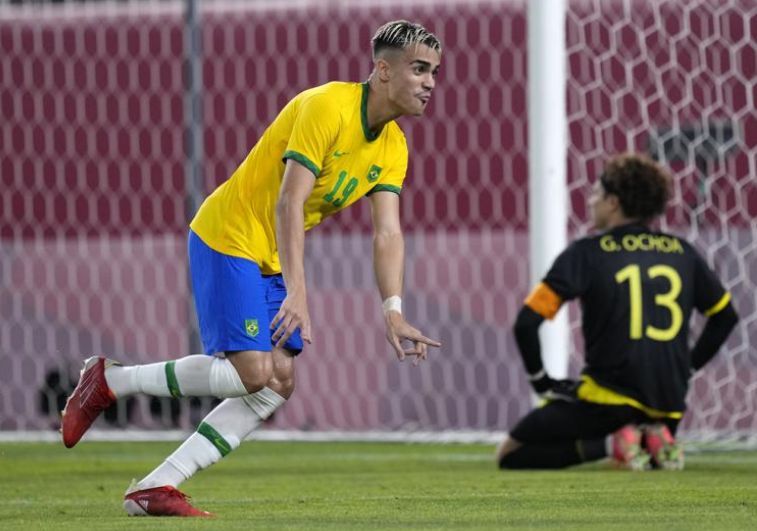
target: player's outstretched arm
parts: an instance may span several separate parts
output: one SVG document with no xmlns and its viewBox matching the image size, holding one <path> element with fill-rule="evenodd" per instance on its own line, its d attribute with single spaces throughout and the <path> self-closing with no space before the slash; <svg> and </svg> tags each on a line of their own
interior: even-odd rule
<svg viewBox="0 0 757 531">
<path fill-rule="evenodd" d="M 389 191 L 382 191 L 371 194 L 371 203 L 374 232 L 373 245 L 374 270 L 378 289 L 383 300 L 387 339 L 394 349 L 399 360 L 404 360 L 407 355 L 415 356 L 415 365 L 427 358 L 429 346 L 440 347 L 442 343 L 429 338 L 405 321 L 401 311 L 401 299 L 404 269 L 404 241 L 399 218 L 399 195 Z M 403 349 L 402 342 L 406 340 L 411 341 L 414 346 Z"/>
<path fill-rule="evenodd" d="M 315 175 L 307 168 L 294 160 L 288 159 L 276 207 L 276 235 L 278 251 L 287 292 L 287 295 L 278 312 L 271 322 L 271 328 L 275 330 L 271 338 L 281 347 L 298 327 L 300 329 L 302 340 L 312 342 L 304 270 L 304 204 L 314 187 Z"/>
</svg>

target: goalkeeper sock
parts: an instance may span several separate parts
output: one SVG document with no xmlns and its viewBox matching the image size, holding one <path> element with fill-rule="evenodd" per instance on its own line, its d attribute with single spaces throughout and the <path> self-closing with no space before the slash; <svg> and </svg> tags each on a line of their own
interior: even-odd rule
<svg viewBox="0 0 757 531">
<path fill-rule="evenodd" d="M 248 394 L 236 370 L 228 359 L 202 355 L 192 355 L 173 361 L 125 367 L 116 365 L 106 368 L 105 377 L 109 388 L 118 398 L 140 392 L 154 396 L 213 396 L 221 398 L 241 397 Z"/>
<path fill-rule="evenodd" d="M 605 438 L 597 438 L 599 439 L 580 440 L 576 442 L 576 447 L 583 462 L 595 461 L 606 457 L 612 454 L 608 452 Z"/>
<path fill-rule="evenodd" d="M 208 414 L 200 424 L 197 430 L 183 444 L 152 472 L 135 486 L 139 490 L 167 485 L 175 487 L 198 471 L 213 464 L 239 446 L 244 439 L 279 407 L 286 401 L 282 396 L 269 388 L 264 388 L 259 392 L 242 397 L 226 399 Z"/>
<path fill-rule="evenodd" d="M 500 469 L 556 469 L 563 468 L 583 462 L 575 442 L 561 442 L 546 444 L 525 444 L 517 449 L 503 456 L 499 463 Z"/>
</svg>

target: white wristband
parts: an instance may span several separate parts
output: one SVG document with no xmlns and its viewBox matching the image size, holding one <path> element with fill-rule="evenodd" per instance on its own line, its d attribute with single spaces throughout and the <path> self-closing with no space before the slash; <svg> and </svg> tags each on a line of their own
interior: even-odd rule
<svg viewBox="0 0 757 531">
<path fill-rule="evenodd" d="M 528 379 L 530 382 L 534 382 L 542 378 L 546 375 L 546 373 L 544 369 L 542 369 L 536 373 L 531 375 L 531 374 L 528 375 Z"/>
<path fill-rule="evenodd" d="M 402 312 L 402 300 L 400 296 L 394 295 L 387 298 L 383 301 L 383 310 L 385 314 L 390 311 L 395 311 L 401 314 Z"/>
</svg>

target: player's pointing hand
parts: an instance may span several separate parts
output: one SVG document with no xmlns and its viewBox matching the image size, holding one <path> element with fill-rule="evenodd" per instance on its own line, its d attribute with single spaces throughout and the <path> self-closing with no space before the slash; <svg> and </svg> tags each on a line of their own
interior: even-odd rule
<svg viewBox="0 0 757 531">
<path fill-rule="evenodd" d="M 437 347 L 441 347 L 441 343 L 425 336 L 418 330 L 405 321 L 401 313 L 393 311 L 390 311 L 385 314 L 386 328 L 386 335 L 387 339 L 394 349 L 399 360 L 403 361 L 406 356 L 415 356 L 414 365 L 416 366 L 423 360 L 427 359 L 428 351 L 428 346 Z M 413 346 L 408 348 L 403 348 L 402 343 L 405 340 L 413 342 Z"/>
</svg>

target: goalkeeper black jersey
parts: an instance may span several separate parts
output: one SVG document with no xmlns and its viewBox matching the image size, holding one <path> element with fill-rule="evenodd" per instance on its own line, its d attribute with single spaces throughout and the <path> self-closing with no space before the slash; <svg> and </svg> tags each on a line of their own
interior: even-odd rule
<svg viewBox="0 0 757 531">
<path fill-rule="evenodd" d="M 543 281 L 563 301 L 579 298 L 582 310 L 582 326 L 585 344 L 585 374 L 602 386 L 634 399 L 646 406 L 664 412 L 684 411 L 691 362 L 688 343 L 689 321 L 693 308 L 706 315 L 717 313 L 729 303 L 730 295 L 696 250 L 685 240 L 669 234 L 652 231 L 643 225 L 631 224 L 612 229 L 604 233 L 575 241 L 556 260 Z"/>
</svg>

